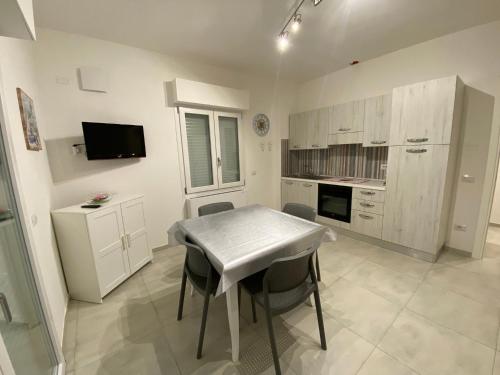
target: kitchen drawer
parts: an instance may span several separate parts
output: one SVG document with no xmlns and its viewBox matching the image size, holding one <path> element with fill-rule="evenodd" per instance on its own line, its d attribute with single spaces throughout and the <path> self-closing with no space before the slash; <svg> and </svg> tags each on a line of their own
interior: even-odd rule
<svg viewBox="0 0 500 375">
<path fill-rule="evenodd" d="M 380 239 L 382 236 L 382 221 L 383 216 L 364 212 L 355 210 L 351 210 L 351 224 L 350 229 L 355 232 Z"/>
<path fill-rule="evenodd" d="M 373 202 L 378 202 L 383 203 L 385 200 L 385 191 L 360 188 L 354 188 L 352 198 L 355 199 L 363 200 Z"/>
<path fill-rule="evenodd" d="M 379 202 L 371 201 L 356 199 L 352 199 L 352 209 L 354 210 L 361 211 L 369 213 L 373 213 L 379 215 L 383 215 L 384 211 L 384 204 Z"/>
</svg>

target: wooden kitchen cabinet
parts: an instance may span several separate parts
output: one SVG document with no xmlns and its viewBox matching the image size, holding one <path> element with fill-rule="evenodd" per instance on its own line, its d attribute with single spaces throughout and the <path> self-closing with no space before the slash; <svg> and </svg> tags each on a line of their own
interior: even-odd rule
<svg viewBox="0 0 500 375">
<path fill-rule="evenodd" d="M 447 229 L 442 227 L 441 219 L 445 200 L 445 183 L 447 175 L 448 161 L 450 146 L 446 145 L 424 145 L 422 146 L 395 146 L 390 149 L 388 161 L 388 172 L 386 188 L 382 239 L 389 242 L 396 243 L 403 246 L 431 253 L 436 253 L 442 245 L 439 231 Z"/>
<path fill-rule="evenodd" d="M 331 110 L 330 119 L 329 134 L 334 134 L 352 132 L 362 132 L 363 130 L 365 105 L 364 99 L 335 105 Z"/>
<path fill-rule="evenodd" d="M 307 112 L 290 115 L 289 122 L 289 146 L 291 150 L 306 149 L 307 147 L 307 136 L 308 132 L 307 125 Z"/>
<path fill-rule="evenodd" d="M 366 99 L 365 103 L 364 122 L 363 147 L 367 147 L 388 146 L 389 142 L 392 108 L 392 94 L 379 96 Z"/>
<path fill-rule="evenodd" d="M 398 145 L 431 144 L 450 144 L 452 132 L 453 122 L 459 120 L 463 90 L 463 84 L 457 76 L 452 76 L 397 88 L 393 89 L 390 137 L 389 145 L 394 146 Z"/>
<path fill-rule="evenodd" d="M 329 119 L 330 111 L 328 107 L 326 108 L 322 108 L 318 110 L 307 112 L 307 127 L 308 131 L 307 136 L 307 149 L 314 149 L 327 148 L 328 146 L 327 138 L 328 138 L 329 123 Z"/>
<path fill-rule="evenodd" d="M 282 196 L 282 207 L 287 203 L 300 203 L 317 209 L 318 189 L 317 183 L 304 181 L 299 181 L 283 179 L 281 188 Z"/>
</svg>

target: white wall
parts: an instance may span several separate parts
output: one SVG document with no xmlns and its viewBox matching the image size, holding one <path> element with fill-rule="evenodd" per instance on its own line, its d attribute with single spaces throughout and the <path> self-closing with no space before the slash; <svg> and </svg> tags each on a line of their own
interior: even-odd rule
<svg viewBox="0 0 500 375">
<path fill-rule="evenodd" d="M 295 112 L 317 108 L 341 102 L 368 97 L 390 92 L 395 87 L 421 81 L 452 75 L 459 74 L 466 84 L 474 88 L 485 92 L 500 99 L 500 21 L 469 29 L 426 42 L 382 56 L 302 84 L 299 88 Z M 492 165 L 496 170 L 494 146 L 488 156 L 488 162 L 484 173 L 486 177 L 482 185 L 469 191 L 488 191 L 489 181 L 492 177 Z M 496 100 L 495 111 L 491 136 L 493 144 L 497 142 L 500 123 L 500 100 Z M 469 212 L 465 209 L 455 209 L 451 223 L 461 223 L 470 221 Z M 472 229 L 467 237 L 467 244 L 473 244 L 480 234 Z M 484 215 L 488 204 L 485 193 L 481 202 L 481 209 L 479 215 Z M 450 241 L 457 244 L 454 240 L 455 233 L 451 232 Z M 463 250 L 472 252 L 472 245 Z M 469 174 L 474 175 L 477 170 L 470 170 Z M 468 199 L 464 199 L 460 204 L 467 204 Z M 286 127 L 281 133 L 287 134 Z"/>
<path fill-rule="evenodd" d="M 138 161 L 94 161 L 78 160 L 83 169 L 69 171 L 66 179 L 59 176 L 52 189 L 52 197 L 55 208 L 82 201 L 96 191 L 127 192 L 140 192 L 146 195 L 146 218 L 152 247 L 158 247 L 167 244 L 166 231 L 174 222 L 182 217 L 184 204 L 180 178 L 174 118 L 174 109 L 166 107 L 165 88 L 164 83 L 178 77 L 230 87 L 250 90 L 250 110 L 243 114 L 245 143 L 246 183 L 249 201 L 279 207 L 280 143 L 280 130 L 288 121 L 288 114 L 293 104 L 296 86 L 285 82 L 280 82 L 273 77 L 257 77 L 211 66 L 171 58 L 165 55 L 100 40 L 43 29 L 39 29 L 35 50 L 37 75 L 40 93 L 40 104 L 43 108 L 47 126 L 43 136 L 57 147 L 65 141 L 57 139 L 82 135 L 81 122 L 86 121 L 144 124 L 147 153 L 147 157 Z M 109 75 L 109 93 L 82 92 L 78 87 L 77 70 L 81 66 L 95 66 L 104 69 Z M 251 118 L 258 112 L 266 113 L 271 119 L 271 133 L 263 139 L 255 135 L 251 126 Z M 69 154 L 59 162 L 73 163 L 75 159 L 69 153 L 69 147 L 65 146 Z M 260 142 L 265 142 L 265 151 L 261 151 Z M 272 143 L 272 151 L 268 150 L 268 142 Z M 90 166 L 84 171 L 83 166 Z"/>
<path fill-rule="evenodd" d="M 16 92 L 16 87 L 22 88 L 34 101 L 38 125 L 40 133 L 43 139 L 47 124 L 44 118 L 36 83 L 32 42 L 21 41 L 0 37 L 0 58 L 1 80 L 3 96 L 2 98 L 8 131 L 7 137 L 11 146 L 14 160 L 14 167 L 17 172 L 17 180 L 20 186 L 20 193 L 22 197 L 22 207 L 24 211 L 36 263 L 41 271 L 41 280 L 48 299 L 49 311 L 55 321 L 57 338 L 62 342 L 65 311 L 67 302 L 67 295 L 51 224 L 50 212 L 51 204 L 51 183 L 47 160 L 47 155 L 44 144 L 44 150 L 38 152 L 26 150 Z M 36 225 L 31 222 L 31 217 L 36 217 L 38 221 Z"/>
</svg>

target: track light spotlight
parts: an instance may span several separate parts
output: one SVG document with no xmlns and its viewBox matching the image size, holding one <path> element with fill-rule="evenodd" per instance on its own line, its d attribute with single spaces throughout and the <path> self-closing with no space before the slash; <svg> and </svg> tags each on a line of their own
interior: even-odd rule
<svg viewBox="0 0 500 375">
<path fill-rule="evenodd" d="M 287 48 L 289 44 L 288 35 L 289 34 L 288 31 L 284 31 L 282 32 L 281 32 L 278 38 L 278 49 L 282 52 L 284 52 Z"/>
</svg>

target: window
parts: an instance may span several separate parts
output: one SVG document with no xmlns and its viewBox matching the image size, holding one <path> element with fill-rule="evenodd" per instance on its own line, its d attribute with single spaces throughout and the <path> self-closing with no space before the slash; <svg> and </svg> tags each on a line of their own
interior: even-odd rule
<svg viewBox="0 0 500 375">
<path fill-rule="evenodd" d="M 241 118 L 239 114 L 179 108 L 184 165 L 186 184 L 186 193 L 192 193 L 244 185 L 242 166 L 242 153 L 240 145 L 241 137 Z"/>
</svg>

